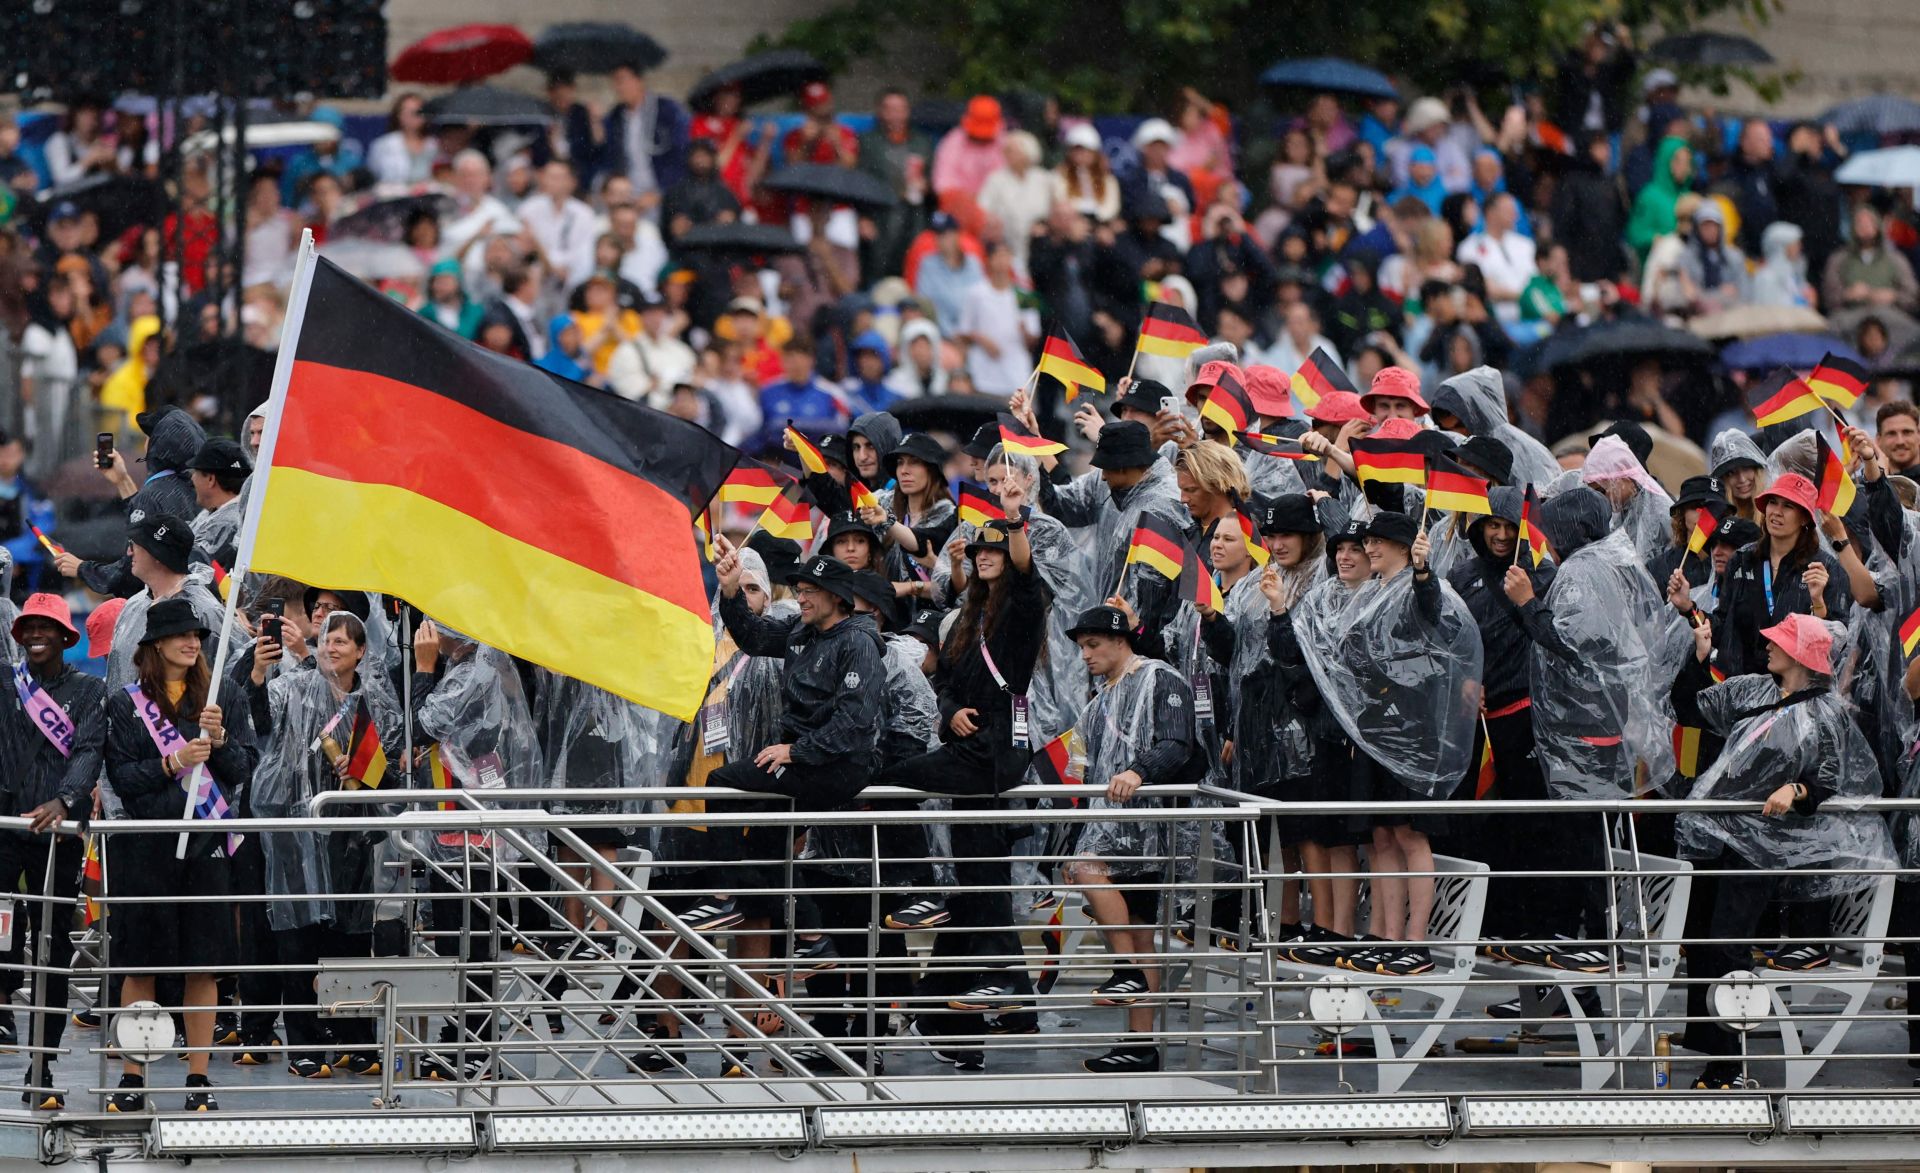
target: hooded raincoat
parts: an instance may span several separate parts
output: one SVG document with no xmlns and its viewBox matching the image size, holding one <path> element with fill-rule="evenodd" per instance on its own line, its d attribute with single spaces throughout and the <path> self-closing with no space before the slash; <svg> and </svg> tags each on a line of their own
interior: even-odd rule
<svg viewBox="0 0 1920 1173">
<path fill-rule="evenodd" d="M 1673 234 L 1676 228 L 1676 205 L 1684 189 L 1671 175 L 1671 163 L 1675 155 L 1688 147 L 1686 139 L 1670 135 L 1660 141 L 1654 155 L 1651 178 L 1635 198 L 1626 231 L 1627 242 L 1644 258 L 1657 237 Z"/>
<path fill-rule="evenodd" d="M 1090 529 L 1090 542 L 1083 572 L 1095 597 L 1106 598 L 1120 580 L 1131 538 L 1142 517 L 1151 513 L 1184 533 L 1190 528 L 1190 520 L 1180 499 L 1173 467 L 1162 459 L 1156 460 L 1142 480 L 1116 497 L 1095 470 L 1060 485 L 1041 479 L 1041 502 L 1044 509 L 1070 529 Z M 1150 628 L 1167 617 L 1176 585 L 1143 565 L 1128 570 L 1122 595 Z"/>
<path fill-rule="evenodd" d="M 1498 370 L 1487 366 L 1479 366 L 1443 381 L 1430 397 L 1432 409 L 1448 412 L 1458 418 L 1471 435 L 1489 437 L 1503 443 L 1513 456 L 1512 484 L 1545 485 L 1563 470 L 1546 446 L 1509 420 L 1504 379 Z"/>
<path fill-rule="evenodd" d="M 1146 787 L 1180 781 L 1195 749 L 1191 690 L 1175 669 L 1161 661 L 1137 656 L 1129 670 L 1115 683 L 1100 682 L 1076 729 L 1085 755 L 1087 784 L 1098 789 L 1085 805 L 1090 813 L 1118 808 L 1136 809 L 1161 805 Z M 1088 822 L 1081 827 L 1074 855 L 1103 861 L 1114 878 L 1162 875 L 1170 843 L 1165 822 L 1108 820 Z M 1130 770 L 1140 774 L 1144 788 L 1123 804 L 1104 798 L 1105 787 L 1114 775 Z"/>
<path fill-rule="evenodd" d="M 416 673 L 413 688 L 416 727 L 421 741 L 437 743 L 438 756 L 452 788 L 475 791 L 536 788 L 546 776 L 535 727 L 517 672 L 507 654 L 441 626 L 443 659 L 436 673 Z M 433 858 L 444 860 L 460 858 L 466 847 L 487 842 L 486 837 L 470 833 L 434 831 L 420 847 Z M 435 783 L 430 777 L 416 784 L 429 787 Z"/>
</svg>

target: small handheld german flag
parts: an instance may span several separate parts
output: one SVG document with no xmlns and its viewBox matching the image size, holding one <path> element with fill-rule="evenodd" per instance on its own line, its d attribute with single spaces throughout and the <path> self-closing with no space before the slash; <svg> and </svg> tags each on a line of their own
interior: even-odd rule
<svg viewBox="0 0 1920 1173">
<path fill-rule="evenodd" d="M 794 485 L 776 497 L 757 521 L 758 527 L 778 537 L 805 544 L 813 539 L 812 510 L 811 504 L 800 498 L 798 487 Z"/>
<path fill-rule="evenodd" d="M 1916 646 L 1920 646 L 1920 607 L 1918 607 L 1903 620 L 1899 628 L 1899 635 L 1904 655 L 1910 657 L 1914 654 Z"/>
<path fill-rule="evenodd" d="M 1485 734 L 1483 717 L 1482 749 L 1476 774 L 1475 791 L 1474 798 L 1479 800 L 1488 798 L 1494 790 L 1497 778 L 1491 741 Z"/>
<path fill-rule="evenodd" d="M 1199 408 L 1199 416 L 1217 425 L 1231 437 L 1239 435 L 1252 425 L 1259 416 L 1244 386 L 1231 372 L 1222 373 L 1217 384 L 1209 389 Z"/>
<path fill-rule="evenodd" d="M 731 471 L 716 491 L 715 500 L 723 504 L 739 503 L 766 507 L 778 496 L 784 484 L 791 483 L 791 478 L 776 473 L 771 469 L 755 461 L 745 461 Z"/>
<path fill-rule="evenodd" d="M 223 602 L 228 598 L 231 588 L 231 582 L 229 574 L 219 561 L 215 560 L 209 564 L 216 593 Z"/>
<path fill-rule="evenodd" d="M 1805 382 L 1819 398 L 1842 409 L 1850 408 L 1856 404 L 1868 385 L 1867 369 L 1856 360 L 1828 353 L 1806 378 Z"/>
<path fill-rule="evenodd" d="M 1315 408 L 1325 394 L 1335 391 L 1346 391 L 1358 394 L 1357 389 L 1336 360 L 1322 348 L 1316 348 L 1292 376 L 1291 389 L 1294 398 L 1306 409 Z"/>
<path fill-rule="evenodd" d="M 1207 344 L 1207 337 L 1182 307 L 1167 302 L 1153 302 L 1148 305 L 1137 340 L 1136 352 L 1183 360 L 1194 351 Z"/>
<path fill-rule="evenodd" d="M 1202 611 L 1221 613 L 1224 609 L 1224 599 L 1216 579 L 1196 554 L 1186 559 L 1178 584 L 1181 598 Z"/>
<path fill-rule="evenodd" d="M 870 508 L 880 508 L 878 497 L 859 479 L 855 478 L 848 481 L 849 496 L 854 510 L 862 510 Z"/>
<path fill-rule="evenodd" d="M 1298 439 L 1250 431 L 1239 434 L 1240 442 L 1254 452 L 1284 459 L 1312 462 L 1321 458 L 1305 452 Z"/>
<path fill-rule="evenodd" d="M 1127 552 L 1126 563 L 1146 565 L 1170 581 L 1179 581 L 1183 569 L 1191 558 L 1191 552 L 1185 537 L 1173 524 L 1153 514 L 1144 514 L 1135 529 Z"/>
<path fill-rule="evenodd" d="M 1009 451 L 1036 457 L 1051 455 L 1066 451 L 1067 446 L 1036 435 L 1030 431 L 1013 415 L 1002 412 L 997 417 L 1002 445 Z"/>
<path fill-rule="evenodd" d="M 1088 364 L 1071 338 L 1063 333 L 1049 334 L 1044 343 L 1038 365 L 1038 372 L 1057 378 L 1065 387 L 1065 399 L 1070 402 L 1076 398 L 1081 388 L 1097 393 L 1106 391 L 1105 377 L 1095 368 Z"/>
<path fill-rule="evenodd" d="M 1444 510 L 1467 514 L 1492 515 L 1488 482 L 1469 473 L 1461 466 L 1444 456 L 1434 455 L 1430 459 L 1426 482 L 1425 508 L 1429 510 Z"/>
<path fill-rule="evenodd" d="M 978 526 L 990 521 L 1005 520 L 1005 511 L 987 488 L 969 480 L 960 480 L 956 500 L 956 511 L 960 520 Z"/>
<path fill-rule="evenodd" d="M 1773 372 L 1748 391 L 1747 402 L 1757 423 L 1762 427 L 1789 421 L 1822 409 L 1822 402 L 1819 396 L 1791 370 L 1782 368 Z"/>
<path fill-rule="evenodd" d="M 1254 564 L 1258 567 L 1264 568 L 1270 560 L 1271 556 L 1260 539 L 1258 530 L 1251 516 L 1243 509 L 1236 508 L 1235 517 L 1246 546 L 1247 551 Z"/>
<path fill-rule="evenodd" d="M 1723 500 L 1708 500 L 1698 509 L 1694 524 L 1688 538 L 1686 552 L 1691 555 L 1704 555 L 1707 545 L 1720 523 L 1732 508 L 1731 504 Z"/>
<path fill-rule="evenodd" d="M 363 696 L 357 704 L 351 732 L 351 747 L 345 769 L 350 779 L 365 788 L 374 789 L 380 786 L 386 774 L 388 763 L 380 737 Z"/>
<path fill-rule="evenodd" d="M 28 527 L 40 544 L 52 555 L 56 557 L 66 552 L 64 548 L 51 540 L 49 536 L 30 522 Z"/>
<path fill-rule="evenodd" d="M 1827 441 L 1825 435 L 1816 433 L 1818 476 L 1816 487 L 1816 504 L 1822 511 L 1844 517 L 1853 507 L 1857 492 L 1840 455 Z"/>
<path fill-rule="evenodd" d="M 1405 484 L 1423 486 L 1426 482 L 1426 457 L 1419 444 L 1411 440 L 1360 438 L 1352 441 L 1351 450 L 1357 480 L 1364 486 L 1369 483 Z"/>
<path fill-rule="evenodd" d="M 1522 507 L 1519 539 L 1529 552 L 1532 564 L 1537 569 L 1547 557 L 1553 556 L 1550 546 L 1538 525 L 1541 507 L 1534 484 L 1529 483 L 1525 488 Z"/>
<path fill-rule="evenodd" d="M 1049 742 L 1033 755 L 1030 764 L 1038 782 L 1044 785 L 1075 785 L 1081 781 L 1070 776 L 1070 739 L 1073 733 L 1069 730 Z"/>
<path fill-rule="evenodd" d="M 1673 748 L 1677 771 L 1682 777 L 1693 778 L 1698 775 L 1702 728 L 1675 724 L 1673 736 Z"/>
<path fill-rule="evenodd" d="M 823 474 L 827 472 L 827 462 L 820 449 L 789 422 L 785 430 L 785 436 L 790 442 L 803 468 L 810 474 Z"/>
</svg>

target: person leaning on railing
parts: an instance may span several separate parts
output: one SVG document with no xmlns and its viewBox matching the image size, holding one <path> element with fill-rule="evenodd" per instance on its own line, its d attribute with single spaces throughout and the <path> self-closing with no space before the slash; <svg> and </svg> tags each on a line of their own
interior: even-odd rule
<svg viewBox="0 0 1920 1173">
<path fill-rule="evenodd" d="M 217 992 L 214 971 L 237 962 L 233 918 L 224 914 L 231 891 L 228 835 L 220 830 L 190 834 L 184 857 L 176 858 L 176 833 L 112 836 L 107 853 L 107 897 L 141 897 L 141 902 L 114 904 L 110 913 L 110 965 L 128 970 L 120 994 L 127 1005 L 154 998 L 156 974 L 194 966 L 186 977 L 186 1031 L 189 1047 L 186 1111 L 217 1109 L 207 1073 Z M 238 796 L 249 783 L 257 755 L 252 746 L 228 733 L 220 708 L 206 703 L 211 673 L 200 647 L 208 631 L 186 598 L 176 597 L 157 601 L 147 613 L 145 631 L 134 658 L 135 687 L 110 695 L 107 704 L 106 777 L 128 818 L 176 820 L 181 817 L 186 785 L 196 766 L 204 766 L 224 796 Z M 107 1111 L 125 1113 L 145 1110 L 144 1065 L 129 1059 Z"/>
</svg>

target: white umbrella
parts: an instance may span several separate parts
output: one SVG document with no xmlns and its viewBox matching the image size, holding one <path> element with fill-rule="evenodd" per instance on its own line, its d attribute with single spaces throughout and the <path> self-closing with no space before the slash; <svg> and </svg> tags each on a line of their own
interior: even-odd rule
<svg viewBox="0 0 1920 1173">
<path fill-rule="evenodd" d="M 309 146 L 342 138 L 340 129 L 328 123 L 317 121 L 285 121 L 248 124 L 246 135 L 247 146 L 252 150 L 291 146 Z M 211 150 L 217 142 L 213 131 L 205 130 L 188 137 L 182 144 L 183 151 L 189 154 Z M 223 127 L 218 140 L 222 145 L 231 146 L 235 140 L 235 127 L 228 125 Z"/>
<path fill-rule="evenodd" d="M 1837 169 L 1835 178 L 1840 184 L 1892 187 L 1920 187 L 1920 146 L 1907 145 L 1856 153 Z"/>
</svg>

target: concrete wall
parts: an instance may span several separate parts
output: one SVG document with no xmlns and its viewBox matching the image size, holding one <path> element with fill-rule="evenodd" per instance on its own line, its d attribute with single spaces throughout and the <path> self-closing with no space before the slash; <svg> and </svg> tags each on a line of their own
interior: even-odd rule
<svg viewBox="0 0 1920 1173">
<path fill-rule="evenodd" d="M 1770 51 L 1782 69 L 1797 69 L 1803 77 L 1770 108 L 1740 86 L 1722 102 L 1729 109 L 1742 112 L 1763 110 L 1780 117 L 1815 115 L 1838 102 L 1879 93 L 1899 94 L 1920 100 L 1920 13 L 1920 0 L 1783 0 L 1783 6 L 1765 25 L 1753 26 L 1734 21 L 1719 22 L 1716 28 L 1752 37 Z M 1700 100 L 1712 101 L 1711 95 L 1697 95 Z"/>
</svg>

